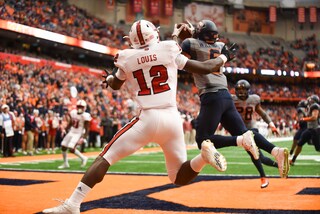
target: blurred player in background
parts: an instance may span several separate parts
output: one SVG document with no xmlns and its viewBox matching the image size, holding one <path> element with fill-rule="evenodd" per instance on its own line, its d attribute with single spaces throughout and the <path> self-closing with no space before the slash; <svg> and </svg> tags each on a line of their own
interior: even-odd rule
<svg viewBox="0 0 320 214">
<path fill-rule="evenodd" d="M 290 151 L 290 155 L 293 155 L 295 149 L 298 141 L 301 137 L 302 133 L 307 129 L 307 122 L 302 120 L 302 118 L 306 117 L 307 113 L 307 107 L 308 103 L 307 100 L 302 100 L 298 103 L 297 108 L 297 115 L 298 123 L 299 127 L 297 132 L 296 132 L 294 136 L 292 145 Z"/>
<path fill-rule="evenodd" d="M 91 115 L 87 112 L 85 112 L 87 104 L 84 100 L 78 100 L 76 107 L 76 109 L 71 110 L 71 111 L 68 117 L 68 125 L 67 130 L 69 130 L 65 137 L 63 139 L 61 145 L 63 159 L 64 163 L 60 166 L 58 167 L 59 169 L 70 168 L 67 156 L 67 150 L 69 149 L 70 152 L 73 153 L 81 159 L 81 167 L 85 167 L 85 166 L 87 162 L 88 158 L 81 153 L 77 148 L 78 145 L 80 145 L 86 141 L 89 131 L 89 124 L 91 119 Z"/>
<path fill-rule="evenodd" d="M 197 120 L 196 140 L 199 148 L 201 142 L 205 139 L 210 139 L 214 144 L 216 148 L 220 148 L 230 146 L 237 146 L 241 143 L 236 136 L 242 135 L 246 137 L 253 135 L 252 131 L 248 131 L 243 121 L 234 104 L 230 93 L 228 89 L 227 79 L 223 72 L 223 67 L 222 65 L 220 74 L 193 74 L 194 80 L 199 92 L 201 105 L 199 114 Z M 229 47 L 222 42 L 218 42 L 219 38 L 218 30 L 214 22 L 207 20 L 202 20 L 197 25 L 195 31 L 191 24 L 184 24 L 193 34 L 193 38 L 184 39 L 181 45 L 183 54 L 192 59 L 202 61 L 218 57 L 222 54 L 226 57 L 225 62 L 232 61 L 235 57 L 237 45 L 233 44 Z M 258 146 L 274 156 L 278 163 L 280 177 L 286 178 L 289 171 L 289 163 L 288 159 L 289 153 L 287 149 L 277 147 L 269 142 L 258 132 L 254 132 L 254 139 Z M 217 128 L 219 123 L 235 138 L 230 140 L 214 134 Z M 259 156 L 258 150 L 256 154 L 248 149 L 252 158 L 257 160 Z"/>
<path fill-rule="evenodd" d="M 301 135 L 301 137 L 298 142 L 292 160 L 290 160 L 290 164 L 293 166 L 298 156 L 301 152 L 303 147 L 307 142 L 311 140 L 315 147 L 316 151 L 320 151 L 319 121 L 320 111 L 319 101 L 320 101 L 318 96 L 316 95 L 312 95 L 308 97 L 307 102 L 308 100 L 308 105 L 307 107 L 308 113 L 306 117 L 301 118 L 302 121 L 306 121 L 307 123 L 307 128 Z"/>
<path fill-rule="evenodd" d="M 254 113 L 256 113 L 261 116 L 261 117 L 268 125 L 272 132 L 278 136 L 281 136 L 278 130 L 275 126 L 270 117 L 264 110 L 261 106 L 260 96 L 256 94 L 249 94 L 250 84 L 247 80 L 242 79 L 236 82 L 235 89 L 236 95 L 232 95 L 233 100 L 235 104 L 236 108 L 241 116 L 247 128 L 256 132 L 259 132 L 257 126 L 257 122 L 254 118 Z M 251 157 L 252 161 L 258 170 L 260 174 L 261 180 L 261 188 L 264 188 L 268 186 L 269 182 L 267 178 L 261 163 L 278 168 L 278 164 L 276 162 L 265 156 L 263 154 L 259 148 L 259 160 L 256 160 Z"/>
<path fill-rule="evenodd" d="M 44 210 L 43 213 L 80 213 L 80 205 L 84 198 L 95 185 L 102 181 L 110 166 L 127 156 L 132 154 L 151 142 L 158 143 L 163 150 L 166 162 L 166 167 L 169 179 L 176 185 L 185 185 L 194 179 L 206 164 L 210 164 L 220 171 L 226 171 L 226 164 L 225 159 L 213 146 L 209 141 L 203 141 L 201 153 L 188 162 L 180 114 L 177 108 L 176 100 L 177 78 L 178 69 L 183 69 L 193 72 L 204 73 L 219 72 L 219 67 L 224 64 L 223 56 L 206 62 L 200 62 L 188 59 L 182 55 L 180 46 L 175 41 L 160 41 L 159 31 L 151 22 L 144 20 L 139 20 L 133 24 L 129 33 L 129 38 L 133 49 L 127 49 L 118 52 L 114 59 L 114 63 L 117 68 L 115 74 L 105 76 L 105 84 L 115 90 L 119 90 L 124 83 L 129 84 L 135 99 L 139 105 L 141 110 L 139 115 L 135 117 L 118 131 L 89 168 L 69 199 L 59 206 Z"/>
</svg>

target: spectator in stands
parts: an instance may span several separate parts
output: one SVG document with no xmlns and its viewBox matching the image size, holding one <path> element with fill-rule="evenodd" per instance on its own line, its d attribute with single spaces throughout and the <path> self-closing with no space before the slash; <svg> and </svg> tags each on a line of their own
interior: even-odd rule
<svg viewBox="0 0 320 214">
<path fill-rule="evenodd" d="M 14 129 L 15 117 L 13 112 L 11 112 L 8 105 L 4 104 L 1 107 L 2 112 L 0 115 L 0 132 L 2 136 L 3 142 L 3 147 L 2 145 L 3 151 L 3 157 L 13 157 L 13 147 Z"/>
<path fill-rule="evenodd" d="M 19 152 L 21 149 L 22 140 L 24 132 L 24 118 L 23 114 L 19 114 L 17 110 L 14 110 L 14 114 L 16 119 L 14 125 L 14 137 L 13 141 L 14 145 L 14 150 L 15 152 Z"/>
<path fill-rule="evenodd" d="M 27 102 L 24 116 L 25 122 L 25 135 L 26 137 L 24 143 L 27 145 L 23 147 L 26 148 L 26 151 L 24 151 L 24 154 L 27 154 L 31 156 L 34 154 L 34 132 L 37 131 L 37 126 L 35 120 L 34 121 L 33 108 L 32 106 L 29 102 L 28 104 Z"/>
<path fill-rule="evenodd" d="M 101 123 L 101 125 L 103 129 L 103 135 L 101 140 L 103 145 L 107 143 L 111 140 L 112 136 L 112 123 L 113 123 L 112 119 L 107 115 L 109 115 L 106 110 L 103 114 L 102 112 Z"/>
<path fill-rule="evenodd" d="M 98 147 L 99 148 L 101 147 L 100 130 L 101 119 L 100 118 L 98 115 L 98 111 L 97 110 L 93 110 L 92 115 L 92 119 L 90 120 L 89 137 L 89 143 L 88 147 L 90 148 L 94 148 Z"/>
<path fill-rule="evenodd" d="M 183 114 L 182 117 L 183 124 L 184 138 L 185 142 L 187 145 L 191 145 L 193 141 L 191 138 L 192 134 L 191 136 L 192 127 L 190 119 L 190 116 L 188 115 Z"/>
<path fill-rule="evenodd" d="M 49 154 L 52 153 L 50 152 L 55 153 L 55 144 L 56 140 L 57 130 L 59 126 L 59 120 L 56 116 L 54 112 L 51 110 L 48 111 L 47 124 L 48 136 L 46 148 L 47 153 Z"/>
<path fill-rule="evenodd" d="M 40 149 L 39 144 L 39 137 L 41 133 L 42 120 L 39 114 L 39 110 L 38 109 L 34 109 L 33 112 L 33 117 L 35 118 L 33 118 L 37 127 L 34 132 L 34 149 L 36 154 L 39 154 Z"/>
</svg>

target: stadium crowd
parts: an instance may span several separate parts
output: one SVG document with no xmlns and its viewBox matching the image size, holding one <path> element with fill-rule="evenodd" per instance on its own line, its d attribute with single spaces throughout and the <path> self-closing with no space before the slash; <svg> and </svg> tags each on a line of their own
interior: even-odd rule
<svg viewBox="0 0 320 214">
<path fill-rule="evenodd" d="M 10 0 L 0 1 L 0 19 L 11 21 L 21 24 L 54 32 L 82 40 L 90 41 L 111 47 L 120 48 L 127 48 L 128 44 L 124 38 L 123 40 L 124 32 L 121 27 L 109 24 L 104 21 L 89 14 L 84 10 L 69 4 L 66 0 L 52 1 L 40 1 L 26 0 L 20 1 Z"/>
<path fill-rule="evenodd" d="M 64 0 L 56 1 L 36 1 L 26 0 L 17 2 L 13 0 L 8 0 L 0 2 L 0 18 L 22 24 L 58 33 L 79 39 L 85 40 L 120 49 L 129 47 L 127 40 L 123 38 L 126 34 L 120 25 L 111 25 L 100 19 L 73 5 Z M 315 61 L 317 68 L 319 65 L 318 52 L 318 46 L 315 34 L 303 40 L 299 39 L 290 44 L 293 49 L 301 49 L 306 52 L 306 56 L 303 60 L 295 56 L 288 50 L 284 50 L 282 44 L 276 45 L 272 48 L 267 48 L 261 47 L 252 53 L 248 51 L 245 44 L 239 44 L 240 48 L 237 55 L 239 60 L 227 63 L 226 66 L 260 69 L 270 69 L 288 71 L 292 70 L 297 71 L 302 69 L 305 61 Z M 171 39 L 171 32 L 166 32 L 163 37 L 165 39 Z M 227 38 L 222 37 L 219 39 L 229 45 L 231 41 Z"/>
<path fill-rule="evenodd" d="M 101 87 L 101 78 L 93 75 L 88 75 L 81 72 L 58 69 L 49 65 L 40 65 L 33 63 L 25 63 L 13 62 L 8 58 L 0 62 L 1 75 L 0 80 L 0 107 L 7 105 L 14 117 L 14 152 L 21 152 L 26 155 L 32 155 L 42 148 L 49 153 L 60 147 L 61 140 L 66 132 L 65 113 L 75 107 L 76 99 L 84 99 L 87 103 L 87 110 L 95 119 L 95 123 L 91 127 L 92 132 L 99 132 L 100 140 L 89 140 L 88 145 L 92 147 L 96 146 L 101 147 L 110 140 L 113 135 L 136 114 L 137 106 L 135 102 L 130 99 L 130 89 L 126 88 L 119 91 L 106 90 Z M 26 0 L 17 2 L 12 0 L 0 1 L 0 18 L 22 24 L 105 45 L 110 47 L 127 48 L 128 44 L 123 38 L 124 34 L 123 28 L 111 25 L 64 1 L 36 1 Z M 280 46 L 273 48 L 261 48 L 250 54 L 245 44 L 240 44 L 240 49 L 237 56 L 238 60 L 227 63 L 226 66 L 231 66 L 261 69 L 301 70 L 304 61 L 294 56 L 291 52 L 283 50 Z M 251 92 L 260 95 L 262 99 L 274 99 L 281 98 L 285 101 L 294 98 L 298 100 L 304 99 L 312 94 L 320 94 L 320 89 L 311 84 L 306 87 L 300 87 L 296 84 L 289 84 L 285 86 L 283 84 L 251 82 Z M 194 120 L 198 113 L 200 103 L 196 88 L 192 82 L 185 81 L 179 83 L 177 99 L 186 132 L 192 132 Z M 265 108 L 283 135 L 290 135 L 297 125 L 295 106 L 291 103 L 283 108 L 283 104 L 279 103 L 266 105 Z M 316 36 L 313 35 L 305 41 L 297 40 L 292 44 L 292 48 L 307 50 L 307 58 L 318 59 Z M 1 51 L 29 56 L 30 52 L 1 47 Z M 77 98 L 72 97 L 70 91 L 73 86 L 77 89 Z M 229 83 L 229 90 L 234 94 L 234 85 Z M 164 39 L 171 39 L 171 33 L 164 35 Z M 231 43 L 228 38 L 221 38 L 227 44 Z M 186 142 L 194 142 L 191 136 Z M 40 52 L 38 58 L 44 58 Z"/>
<path fill-rule="evenodd" d="M 83 99 L 87 102 L 88 106 L 86 111 L 95 116 L 98 121 L 98 127 L 92 127 L 92 131 L 100 130 L 101 141 L 95 142 L 89 142 L 89 146 L 96 146 L 100 147 L 109 141 L 113 134 L 117 132 L 124 124 L 136 114 L 137 106 L 135 102 L 130 99 L 130 89 L 126 88 L 124 90 L 116 91 L 108 90 L 101 87 L 101 78 L 94 75 L 88 75 L 81 72 L 63 70 L 55 68 L 51 66 L 41 66 L 34 63 L 25 63 L 13 62 L 8 58 L 1 61 L 0 66 L 2 73 L 0 80 L 0 106 L 7 105 L 16 118 L 14 125 L 15 137 L 14 144 L 14 151 L 20 151 L 24 154 L 32 155 L 41 148 L 47 149 L 47 153 L 54 152 L 54 148 L 59 148 L 62 139 L 66 131 L 66 125 L 64 118 L 66 112 L 75 107 L 75 103 L 77 99 Z M 195 85 L 191 82 L 180 82 L 177 98 L 179 111 L 181 112 L 182 118 L 187 118 L 187 123 L 190 123 L 196 116 L 199 110 L 199 98 L 196 92 Z M 295 127 L 295 106 L 286 106 L 286 109 L 279 105 L 268 105 L 266 109 L 277 125 L 282 130 L 284 135 L 291 133 Z M 281 96 L 286 93 L 292 93 L 287 95 L 289 97 L 296 96 L 299 98 L 304 98 L 314 93 L 314 88 L 302 88 L 292 85 L 290 90 L 280 85 L 272 85 L 256 84 L 252 83 L 252 92 L 259 94 L 274 92 Z M 29 115 L 31 124 L 28 125 L 33 135 L 30 142 L 26 133 L 26 116 Z M 71 97 L 70 88 L 74 86 L 77 90 L 77 98 Z M 233 85 L 230 85 L 230 90 L 233 94 Z"/>
</svg>

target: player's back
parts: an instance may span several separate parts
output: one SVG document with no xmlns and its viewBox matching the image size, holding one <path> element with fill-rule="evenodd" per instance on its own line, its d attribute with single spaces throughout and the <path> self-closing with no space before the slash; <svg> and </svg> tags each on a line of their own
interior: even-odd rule
<svg viewBox="0 0 320 214">
<path fill-rule="evenodd" d="M 177 56 L 182 51 L 175 41 L 163 41 L 142 49 L 127 49 L 119 52 L 115 60 L 115 65 L 121 69 L 125 74 L 126 83 L 134 95 L 137 102 L 142 109 L 155 108 L 162 108 L 172 106 L 176 106 L 177 75 L 178 66 L 175 61 Z"/>
<path fill-rule="evenodd" d="M 220 42 L 216 42 L 213 44 L 208 44 L 205 42 L 198 39 L 190 38 L 183 41 L 181 45 L 184 52 L 190 55 L 191 59 L 200 61 L 204 61 L 218 57 L 221 53 L 224 43 Z M 207 92 L 214 92 L 220 89 L 227 89 L 227 80 L 225 75 L 221 73 L 222 74 L 209 74 L 205 75 L 201 74 L 193 74 L 195 83 L 199 91 L 200 95 Z"/>
<path fill-rule="evenodd" d="M 320 111 L 320 105 L 316 103 L 311 104 L 313 105 L 308 106 L 308 116 L 312 116 L 314 110 L 316 110 Z M 313 129 L 318 128 L 319 124 L 319 119 L 320 115 L 319 113 L 318 118 L 317 120 L 307 121 L 307 127 Z"/>
</svg>

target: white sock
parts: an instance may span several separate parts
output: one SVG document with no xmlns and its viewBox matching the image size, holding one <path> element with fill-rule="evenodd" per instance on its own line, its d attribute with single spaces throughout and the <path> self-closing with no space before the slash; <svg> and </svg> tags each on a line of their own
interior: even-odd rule
<svg viewBox="0 0 320 214">
<path fill-rule="evenodd" d="M 64 164 L 68 165 L 66 164 L 68 164 L 67 151 L 62 151 L 63 161 L 64 159 Z"/>
<path fill-rule="evenodd" d="M 75 149 L 74 154 L 80 158 L 82 160 L 86 159 L 85 158 L 85 156 L 77 149 Z"/>
<path fill-rule="evenodd" d="M 201 156 L 201 154 L 198 155 L 192 159 L 191 158 L 190 164 L 191 168 L 196 172 L 200 172 L 206 164 L 206 163 Z"/>
<path fill-rule="evenodd" d="M 91 188 L 85 184 L 81 182 L 79 182 L 79 183 L 74 191 L 68 200 L 70 202 L 76 206 L 80 207 L 80 205 L 86 196 L 91 190 Z"/>
<path fill-rule="evenodd" d="M 271 155 L 275 157 L 278 155 L 279 151 L 280 148 L 278 147 L 274 147 L 271 152 Z"/>
<path fill-rule="evenodd" d="M 242 147 L 243 140 L 243 136 L 241 134 L 239 137 L 238 135 L 236 139 L 237 145 L 237 146 Z"/>
</svg>

